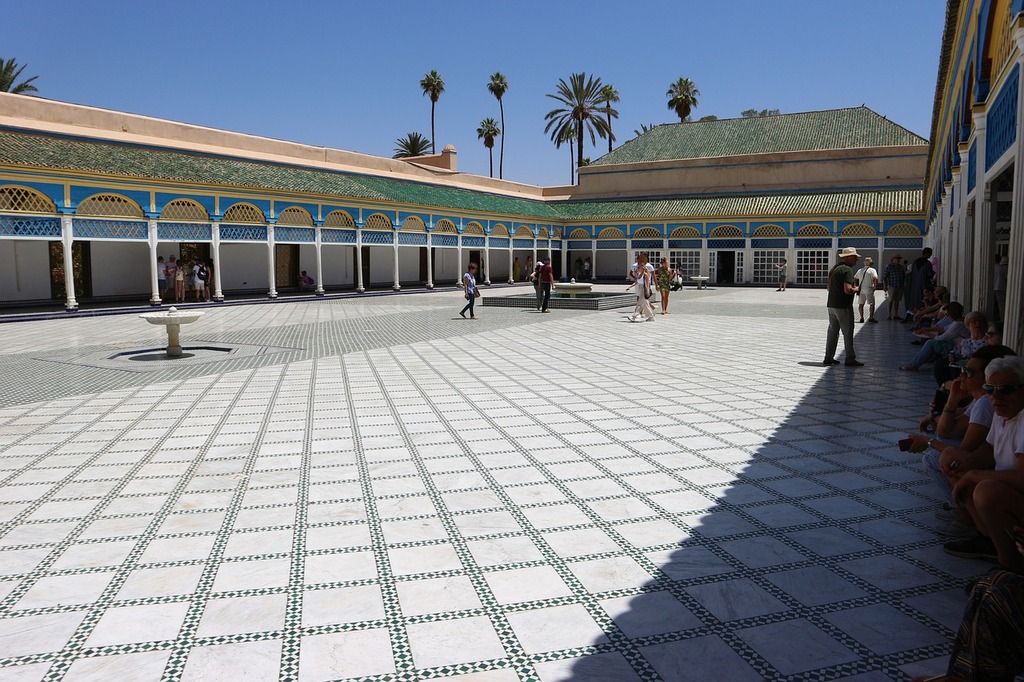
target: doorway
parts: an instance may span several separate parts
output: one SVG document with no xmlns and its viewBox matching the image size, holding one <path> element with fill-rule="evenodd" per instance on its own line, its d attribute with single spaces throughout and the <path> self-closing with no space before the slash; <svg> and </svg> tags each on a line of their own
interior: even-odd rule
<svg viewBox="0 0 1024 682">
<path fill-rule="evenodd" d="M 480 282 L 487 282 L 486 274 L 484 271 L 484 264 L 482 258 L 482 252 L 478 250 L 471 250 L 469 253 L 469 262 L 477 264 L 477 273 L 478 271 L 477 280 Z"/>
<path fill-rule="evenodd" d="M 370 246 L 360 246 L 361 250 L 362 272 L 362 281 L 365 289 L 370 289 L 371 285 L 370 278 Z M 352 250 L 352 271 L 357 273 L 358 265 L 357 252 L 354 247 Z M 354 278 L 353 287 L 358 289 L 358 278 Z"/>
<path fill-rule="evenodd" d="M 716 251 L 716 278 L 715 282 L 719 284 L 731 284 L 735 283 L 735 275 L 736 255 L 736 251 Z"/>
<path fill-rule="evenodd" d="M 91 257 L 89 241 L 73 241 L 72 246 L 73 281 L 76 300 L 86 299 L 92 297 Z M 62 241 L 50 241 L 49 246 L 49 256 L 51 297 L 58 300 L 65 300 L 67 296 L 65 281 L 64 249 Z"/>
</svg>

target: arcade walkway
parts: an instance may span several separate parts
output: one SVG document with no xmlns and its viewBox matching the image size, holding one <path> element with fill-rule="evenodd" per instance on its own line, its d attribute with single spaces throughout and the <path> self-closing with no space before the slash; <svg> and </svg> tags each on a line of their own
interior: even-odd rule
<svg viewBox="0 0 1024 682">
<path fill-rule="evenodd" d="M 458 292 L 213 309 L 183 334 L 184 343 L 232 345 L 234 353 L 171 366 L 112 359 L 119 350 L 160 345 L 158 334 L 132 315 L 0 325 L 0 499 L 0 680 L 455 679 L 465 682 L 520 680 L 904 679 L 908 673 L 939 673 L 964 601 L 962 585 L 986 566 L 946 557 L 933 527 L 936 497 L 916 464 L 894 446 L 927 402 L 929 377 L 893 371 L 911 353 L 901 330 L 885 323 L 858 330 L 862 369 L 820 368 L 824 337 L 823 292 L 729 289 L 686 293 L 652 324 L 628 324 L 620 312 L 550 314 L 487 307 L 475 323 L 458 319 Z"/>
</svg>

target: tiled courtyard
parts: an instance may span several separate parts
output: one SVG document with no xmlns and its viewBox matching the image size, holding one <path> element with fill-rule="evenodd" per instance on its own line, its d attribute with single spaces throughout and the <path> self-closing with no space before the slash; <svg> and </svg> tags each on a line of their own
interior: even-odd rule
<svg viewBox="0 0 1024 682">
<path fill-rule="evenodd" d="M 164 365 L 109 359 L 119 350 L 160 346 L 160 331 L 130 316 L 0 324 L 0 680 L 198 680 L 457 679 L 463 682 L 519 680 L 887 680 L 940 671 L 965 599 L 962 587 L 986 565 L 946 557 L 934 528 L 937 496 L 915 461 L 894 446 L 922 414 L 931 388 L 930 377 L 893 371 L 911 355 L 904 327 L 884 323 L 857 330 L 862 369 L 820 368 L 825 329 L 822 291 L 738 289 L 683 293 L 653 324 L 628 324 L 623 314 L 483 308 L 478 322 L 460 320 L 458 292 L 217 308 L 183 332 L 184 342 L 245 345 L 250 352 L 207 362 Z"/>
</svg>

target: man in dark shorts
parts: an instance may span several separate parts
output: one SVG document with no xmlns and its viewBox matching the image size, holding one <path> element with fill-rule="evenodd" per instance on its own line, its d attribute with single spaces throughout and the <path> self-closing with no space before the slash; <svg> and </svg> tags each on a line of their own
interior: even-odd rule
<svg viewBox="0 0 1024 682">
<path fill-rule="evenodd" d="M 833 267 L 828 276 L 828 293 L 827 306 L 829 321 L 826 350 L 823 366 L 831 366 L 839 363 L 835 358 L 839 333 L 842 332 L 846 356 L 845 363 L 847 367 L 858 367 L 864 364 L 856 360 L 853 341 L 854 327 L 854 314 L 853 310 L 854 296 L 858 289 L 856 285 L 852 266 L 859 260 L 859 255 L 854 247 L 846 247 L 839 254 L 840 263 Z"/>
<path fill-rule="evenodd" d="M 540 284 L 542 288 L 542 313 L 550 313 L 548 308 L 553 284 L 555 280 L 553 274 L 552 262 L 549 257 L 546 261 L 544 261 L 539 273 Z"/>
</svg>

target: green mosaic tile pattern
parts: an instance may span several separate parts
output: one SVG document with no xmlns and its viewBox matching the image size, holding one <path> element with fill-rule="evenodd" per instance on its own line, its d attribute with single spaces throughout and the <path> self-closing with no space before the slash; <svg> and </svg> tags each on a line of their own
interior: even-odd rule
<svg viewBox="0 0 1024 682">
<path fill-rule="evenodd" d="M 594 161 L 595 166 L 637 163 L 668 160 L 801 151 L 844 149 L 902 145 L 928 145 L 927 140 L 865 107 L 858 107 L 750 118 L 719 119 L 715 121 L 662 124 Z"/>
</svg>

